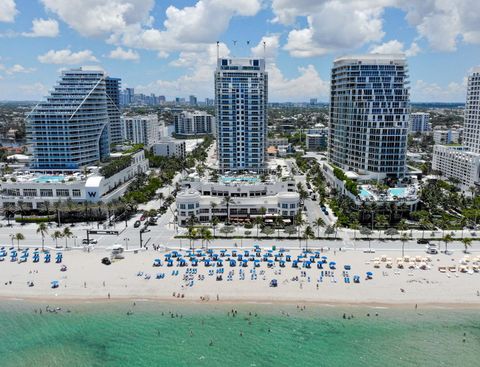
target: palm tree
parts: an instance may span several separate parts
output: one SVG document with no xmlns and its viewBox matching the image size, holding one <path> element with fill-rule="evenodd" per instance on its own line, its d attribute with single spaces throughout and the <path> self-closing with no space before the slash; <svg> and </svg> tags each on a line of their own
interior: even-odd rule
<svg viewBox="0 0 480 367">
<path fill-rule="evenodd" d="M 188 229 L 188 236 L 190 243 L 190 249 L 193 249 L 192 243 L 197 237 L 197 229 L 192 226 L 189 226 Z"/>
<path fill-rule="evenodd" d="M 446 234 L 448 235 L 443 236 L 442 240 L 445 244 L 445 254 L 448 254 L 448 248 L 447 250 L 448 243 L 453 241 L 453 236 L 452 238 L 451 234 Z"/>
<path fill-rule="evenodd" d="M 276 217 L 275 218 L 275 225 L 277 228 L 277 236 L 280 237 L 280 230 L 282 229 L 283 223 L 283 218 L 282 216 L 278 216 Z"/>
<path fill-rule="evenodd" d="M 464 253 L 468 253 L 468 248 L 470 247 L 472 243 L 472 239 L 470 238 L 462 238 L 461 241 L 463 243 L 464 247 Z"/>
<path fill-rule="evenodd" d="M 162 206 L 162 202 L 164 199 L 165 198 L 163 193 L 159 193 L 158 196 L 157 196 L 160 203 L 159 206 L 159 210 Z"/>
<path fill-rule="evenodd" d="M 354 240 L 356 240 L 356 229 L 357 231 L 360 227 L 360 225 L 358 221 L 359 220 L 355 220 L 350 224 L 350 228 L 353 229 L 354 233 Z"/>
<path fill-rule="evenodd" d="M 230 196 L 226 196 L 223 198 L 223 202 L 226 206 L 227 212 L 227 223 L 230 223 L 230 205 L 235 203 L 234 202 L 234 201 Z"/>
<path fill-rule="evenodd" d="M 325 235 L 327 235 L 327 237 L 335 233 L 335 228 L 332 226 L 330 225 L 326 227 L 325 231 Z"/>
<path fill-rule="evenodd" d="M 52 237 L 55 241 L 56 245 L 56 248 L 58 248 L 58 239 L 63 237 L 63 235 L 61 231 L 55 231 L 52 235 Z"/>
<path fill-rule="evenodd" d="M 378 209 L 378 207 L 376 203 L 375 202 L 371 202 L 369 206 L 371 218 L 371 229 L 373 232 L 374 226 L 374 224 L 376 212 Z"/>
<path fill-rule="evenodd" d="M 61 209 L 62 205 L 61 201 L 55 201 L 53 205 L 56 212 L 57 218 L 57 222 L 58 222 L 57 226 L 60 226 L 61 224 Z"/>
<path fill-rule="evenodd" d="M 10 218 L 11 214 L 15 212 L 15 206 L 10 203 L 5 203 L 3 207 L 4 209 L 4 213 L 6 217 L 7 221 L 7 226 L 10 227 Z"/>
<path fill-rule="evenodd" d="M 211 231 L 207 228 L 203 227 L 201 230 L 202 239 L 206 244 L 206 249 L 208 249 L 208 244 L 211 243 L 211 242 L 213 238 Z"/>
<path fill-rule="evenodd" d="M 257 233 L 257 238 L 259 235 L 259 225 L 260 227 L 263 223 L 263 218 L 260 216 L 256 216 L 254 219 L 254 224 L 256 225 Z"/>
<path fill-rule="evenodd" d="M 25 239 L 24 235 L 21 233 L 16 233 L 15 235 L 15 239 L 17 242 L 17 247 L 20 252 L 20 241 Z"/>
<path fill-rule="evenodd" d="M 422 240 L 424 237 L 426 228 L 430 227 L 432 223 L 430 222 L 428 218 L 421 218 L 419 222 L 422 228 Z"/>
<path fill-rule="evenodd" d="M 367 227 L 362 227 L 360 230 L 360 234 L 366 236 L 369 243 L 369 252 L 371 252 L 371 239 L 370 237 L 373 232 L 372 230 L 371 230 Z"/>
<path fill-rule="evenodd" d="M 320 229 L 325 226 L 325 224 L 324 220 L 320 217 L 318 217 L 314 222 L 314 227 L 318 228 L 317 229 L 317 237 L 320 237 Z"/>
<path fill-rule="evenodd" d="M 217 216 L 213 216 L 211 222 L 212 227 L 213 231 L 213 235 L 215 238 L 216 234 L 216 229 L 220 221 Z"/>
<path fill-rule="evenodd" d="M 404 257 L 404 253 L 405 241 L 406 243 L 409 239 L 409 237 L 407 233 L 402 233 L 401 237 L 402 247 L 402 257 Z"/>
<path fill-rule="evenodd" d="M 44 251 L 44 243 L 45 235 L 48 234 L 48 227 L 45 222 L 44 224 L 43 222 L 38 224 L 38 229 L 37 227 L 36 233 L 41 235 L 42 239 L 42 251 Z"/>
<path fill-rule="evenodd" d="M 25 208 L 25 203 L 21 200 L 20 199 L 17 203 L 18 208 L 20 212 L 22 223 L 23 221 L 24 214 Z"/>
<path fill-rule="evenodd" d="M 304 231 L 303 236 L 305 240 L 305 250 L 308 251 L 308 239 L 313 238 L 314 238 L 315 235 L 313 229 L 309 226 L 307 226 Z"/>
<path fill-rule="evenodd" d="M 399 233 L 397 229 L 393 228 L 390 228 L 388 229 L 384 232 L 386 236 L 387 235 L 391 237 L 392 240 L 394 235 L 398 235 Z"/>
<path fill-rule="evenodd" d="M 73 234 L 70 229 L 69 227 L 65 227 L 63 231 L 62 235 L 65 239 L 65 248 L 68 248 L 68 240 Z"/>
</svg>

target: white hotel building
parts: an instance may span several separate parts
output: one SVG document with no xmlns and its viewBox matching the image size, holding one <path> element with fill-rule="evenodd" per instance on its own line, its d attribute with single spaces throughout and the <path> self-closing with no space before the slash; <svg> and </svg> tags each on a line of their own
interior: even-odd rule
<svg viewBox="0 0 480 367">
<path fill-rule="evenodd" d="M 177 194 L 176 200 L 178 224 L 182 226 L 188 225 L 188 220 L 193 216 L 202 223 L 209 223 L 214 215 L 222 221 L 227 219 L 227 206 L 224 200 L 225 197 L 230 197 L 233 203 L 229 204 L 230 220 L 246 220 L 262 215 L 262 208 L 266 209 L 265 218 L 280 216 L 286 221 L 291 223 L 293 218 L 300 209 L 300 197 L 297 192 L 294 180 L 263 182 L 254 177 L 247 178 L 243 177 L 224 177 L 218 182 L 211 182 L 199 180 L 186 180 L 181 183 L 183 190 Z"/>
<path fill-rule="evenodd" d="M 127 116 L 123 116 L 122 119 L 123 123 L 124 139 L 134 144 L 143 144 L 146 148 L 150 147 L 158 141 L 159 135 L 159 124 L 158 117 L 155 113 L 155 115 L 145 115 Z"/>
<path fill-rule="evenodd" d="M 180 137 L 189 137 L 200 136 L 210 134 L 214 134 L 215 130 L 215 118 L 211 115 L 206 112 L 202 111 L 196 111 L 192 112 L 188 111 L 184 111 L 174 115 L 174 122 L 175 134 Z"/>
<path fill-rule="evenodd" d="M 465 111 L 465 118 L 463 136 L 463 140 L 464 146 L 460 147 L 456 146 L 449 146 L 435 145 L 432 164 L 432 169 L 440 172 L 441 176 L 445 178 L 455 178 L 459 180 L 458 186 L 466 195 L 471 195 L 470 188 L 480 185 L 480 68 L 474 68 L 468 79 L 467 96 Z"/>
<path fill-rule="evenodd" d="M 409 133 L 426 133 L 431 131 L 432 130 L 432 126 L 430 122 L 430 115 L 429 113 L 421 112 L 410 113 L 409 129 Z"/>
<path fill-rule="evenodd" d="M 26 209 L 43 209 L 47 200 L 52 206 L 55 202 L 71 200 L 77 203 L 86 201 L 94 203 L 100 201 L 107 203 L 115 199 L 119 199 L 125 192 L 129 184 L 138 174 L 147 172 L 149 168 L 149 161 L 145 158 L 144 151 L 142 150 L 130 155 L 131 161 L 129 166 L 109 177 L 102 175 L 100 167 L 92 167 L 92 173 L 87 175 L 80 172 L 69 174 L 47 175 L 31 172 L 17 172 L 4 176 L 0 183 L 0 202 L 3 208 L 9 206 L 17 206 L 21 201 Z"/>
</svg>

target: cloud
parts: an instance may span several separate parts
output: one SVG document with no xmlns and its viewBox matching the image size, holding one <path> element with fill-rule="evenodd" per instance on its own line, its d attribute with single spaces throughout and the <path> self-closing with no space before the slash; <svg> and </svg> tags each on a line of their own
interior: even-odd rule
<svg viewBox="0 0 480 367">
<path fill-rule="evenodd" d="M 98 62 L 97 58 L 92 54 L 92 51 L 88 50 L 73 52 L 69 49 L 57 50 L 59 51 L 51 50 L 46 53 L 46 54 L 38 56 L 38 60 L 42 63 L 51 64 L 80 64 L 84 62 Z"/>
<path fill-rule="evenodd" d="M 122 49 L 121 47 L 117 47 L 116 49 L 111 51 L 108 57 L 114 59 L 127 60 L 134 61 L 138 61 L 140 58 L 139 54 L 135 51 L 130 49 L 126 50 Z"/>
<path fill-rule="evenodd" d="M 38 100 L 40 99 L 48 93 L 48 87 L 43 84 L 39 82 L 35 82 L 37 83 L 20 85 L 19 88 L 22 93 L 22 99 L 27 100 L 33 99 L 34 100 Z"/>
<path fill-rule="evenodd" d="M 418 54 L 421 50 L 417 43 L 413 42 L 409 49 L 405 50 L 404 43 L 397 40 L 392 40 L 381 44 L 372 46 L 369 53 L 393 54 L 400 54 L 398 53 L 404 54 L 409 57 L 412 57 Z"/>
<path fill-rule="evenodd" d="M 34 19 L 32 22 L 32 31 L 28 33 L 22 33 L 23 36 L 30 37 L 57 37 L 59 33 L 59 26 L 57 21 L 52 19 Z"/>
<path fill-rule="evenodd" d="M 267 60 L 272 59 L 276 59 L 280 45 L 280 41 L 279 39 L 281 35 L 277 34 L 270 35 L 264 36 L 256 46 L 251 48 L 252 56 L 257 58 L 261 58 L 265 57 Z M 265 45 L 265 50 L 264 48 Z"/>
<path fill-rule="evenodd" d="M 462 82 L 451 82 L 445 86 L 441 86 L 436 83 L 432 83 L 421 80 L 417 80 L 413 85 L 411 91 L 411 100 L 417 102 L 464 102 L 466 97 L 466 93 L 468 78 L 464 76 Z"/>
<path fill-rule="evenodd" d="M 0 0 L 0 22 L 13 22 L 15 17 L 18 13 L 14 0 Z"/>
<path fill-rule="evenodd" d="M 149 15 L 155 4 L 154 0 L 67 0 L 41 0 L 47 10 L 55 14 L 72 28 L 84 36 L 99 36 L 117 32 L 123 30 L 130 25 L 137 24 L 146 24 L 151 21 Z"/>
<path fill-rule="evenodd" d="M 23 66 L 19 64 L 15 64 L 9 68 L 4 68 L 6 74 L 10 75 L 18 73 L 30 73 L 36 70 L 34 69 L 36 68 L 26 68 Z M 1 67 L 0 69 L 1 71 Z"/>
</svg>

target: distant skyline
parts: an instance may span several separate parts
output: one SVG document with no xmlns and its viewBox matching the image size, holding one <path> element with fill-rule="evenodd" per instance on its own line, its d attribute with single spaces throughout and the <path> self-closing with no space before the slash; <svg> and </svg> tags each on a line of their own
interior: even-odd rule
<svg viewBox="0 0 480 367">
<path fill-rule="evenodd" d="M 410 72 L 411 100 L 415 102 L 465 102 L 467 72 L 480 63 L 480 2 L 473 0 L 295 0 L 183 0 L 169 1 L 135 0 L 0 0 L 0 100 L 40 100 L 58 80 L 61 69 L 93 64 L 106 70 L 109 75 L 122 78 L 123 87 L 133 87 L 137 93 L 164 95 L 169 99 L 196 95 L 200 100 L 213 97 L 213 73 L 216 62 L 216 41 L 220 41 L 220 56 L 263 57 L 262 42 L 266 43 L 267 69 L 269 73 L 269 102 L 304 101 L 314 98 L 328 103 L 330 74 L 333 61 L 338 56 L 371 52 L 406 53 Z"/>
</svg>

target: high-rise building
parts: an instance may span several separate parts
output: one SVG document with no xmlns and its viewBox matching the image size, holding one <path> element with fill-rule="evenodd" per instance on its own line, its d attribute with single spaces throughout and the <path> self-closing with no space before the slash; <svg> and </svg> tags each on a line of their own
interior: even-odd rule
<svg viewBox="0 0 480 367">
<path fill-rule="evenodd" d="M 109 124 L 110 144 L 118 144 L 122 143 L 123 139 L 122 130 L 121 115 L 120 102 L 120 88 L 121 80 L 118 78 L 107 77 L 105 80 L 106 82 L 107 104 L 109 120 Z"/>
<path fill-rule="evenodd" d="M 432 128 L 430 121 L 430 115 L 429 113 L 421 112 L 410 113 L 409 129 L 409 133 L 422 133 L 429 132 L 433 129 Z"/>
<path fill-rule="evenodd" d="M 189 104 L 192 106 L 197 106 L 197 97 L 193 95 L 190 95 L 189 98 Z"/>
<path fill-rule="evenodd" d="M 465 146 L 469 148 L 469 150 L 475 153 L 480 153 L 480 80 L 480 67 L 476 67 L 469 76 L 468 79 L 467 95 L 464 119 L 464 132 L 463 141 Z"/>
<path fill-rule="evenodd" d="M 265 59 L 237 59 L 219 58 L 215 75 L 215 99 L 217 142 L 217 148 L 219 163 L 219 167 L 222 172 L 229 171 L 261 171 L 265 166 L 267 123 L 268 75 L 265 69 Z"/>
<path fill-rule="evenodd" d="M 467 94 L 464 119 L 463 142 L 464 146 L 450 146 L 440 145 L 440 143 L 448 144 L 454 141 L 442 140 L 434 146 L 432 165 L 432 169 L 439 172 L 445 179 L 454 178 L 459 182 L 455 185 L 460 188 L 466 195 L 472 195 L 476 187 L 480 186 L 480 68 L 474 68 L 468 79 Z M 435 133 L 440 134 L 444 132 L 433 131 Z M 450 135 L 446 135 L 451 137 L 451 131 L 449 131 Z"/>
<path fill-rule="evenodd" d="M 27 138 L 33 149 L 31 168 L 35 170 L 50 171 L 69 171 L 78 170 L 85 166 L 95 164 L 109 156 L 110 142 L 109 123 L 116 120 L 117 110 L 114 106 L 116 98 L 115 85 L 119 85 L 119 79 L 109 79 L 103 70 L 86 68 L 63 71 L 60 79 L 45 101 L 40 103 L 27 115 L 26 122 Z M 108 113 L 114 113 L 111 118 Z"/>
<path fill-rule="evenodd" d="M 199 135 L 212 134 L 214 130 L 215 118 L 211 115 L 204 111 L 196 111 L 192 112 L 188 111 L 184 111 L 174 115 L 174 120 L 175 134 L 183 136 L 192 136 Z"/>
<path fill-rule="evenodd" d="M 407 64 L 403 55 L 370 54 L 361 56 L 342 57 L 335 60 L 331 75 L 331 93 L 330 116 L 329 145 L 329 158 L 332 163 L 345 170 L 351 170 L 363 175 L 371 176 L 375 178 L 396 177 L 403 177 L 406 170 L 406 158 L 408 119 L 410 106 L 409 100 Z"/>
<path fill-rule="evenodd" d="M 159 124 L 157 115 L 140 115 L 136 116 L 126 116 L 122 117 L 124 125 L 124 139 L 129 141 L 135 144 L 142 144 L 146 147 L 150 147 L 158 141 L 159 135 Z"/>
</svg>

